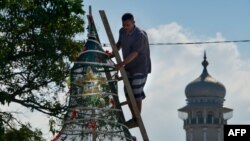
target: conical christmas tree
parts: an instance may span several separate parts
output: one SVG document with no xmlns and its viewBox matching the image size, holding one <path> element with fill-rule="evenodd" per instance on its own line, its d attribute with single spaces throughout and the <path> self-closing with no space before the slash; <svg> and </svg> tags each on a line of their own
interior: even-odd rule
<svg viewBox="0 0 250 141">
<path fill-rule="evenodd" d="M 94 23 L 91 15 L 87 17 L 89 20 L 88 35 L 88 39 L 82 51 L 74 65 L 71 70 L 70 91 L 69 103 L 68 104 L 69 108 L 67 113 L 64 118 L 63 123 L 62 129 L 52 141 L 131 141 L 133 140 L 130 133 L 128 129 L 124 124 L 124 116 L 120 104 L 118 97 L 117 85 L 117 81 L 111 76 L 115 76 L 116 71 L 113 63 L 109 58 L 100 45 Z"/>
</svg>

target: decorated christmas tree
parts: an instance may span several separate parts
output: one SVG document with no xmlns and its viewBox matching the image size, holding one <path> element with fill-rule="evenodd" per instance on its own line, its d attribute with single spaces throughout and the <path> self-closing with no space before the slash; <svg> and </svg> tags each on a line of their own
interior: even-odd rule
<svg viewBox="0 0 250 141">
<path fill-rule="evenodd" d="M 112 61 L 102 48 L 100 43 L 98 37 L 93 20 L 92 16 L 90 14 L 88 17 L 89 22 L 88 31 L 88 38 L 85 44 L 83 49 L 78 58 L 71 70 L 70 85 L 70 93 L 68 105 L 68 111 L 64 117 L 61 130 L 54 138 L 52 141 L 133 141 L 132 137 L 128 129 L 124 124 L 124 117 L 123 112 L 121 108 L 118 96 L 117 80 L 115 78 L 117 72 L 114 67 L 114 63 Z"/>
</svg>

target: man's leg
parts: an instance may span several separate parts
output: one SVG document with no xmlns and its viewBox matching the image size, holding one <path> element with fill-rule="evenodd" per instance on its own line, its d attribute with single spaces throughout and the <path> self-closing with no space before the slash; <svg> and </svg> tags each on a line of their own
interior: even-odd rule
<svg viewBox="0 0 250 141">
<path fill-rule="evenodd" d="M 141 113 L 142 105 L 142 100 L 136 100 L 136 102 L 139 113 Z M 132 114 L 132 118 L 136 118 L 136 115 L 135 117 L 134 113 L 131 102 L 128 102 L 128 105 Z"/>
<path fill-rule="evenodd" d="M 138 126 L 137 119 L 135 114 L 133 110 L 133 108 L 131 102 L 128 102 L 128 105 L 132 114 L 132 118 L 125 123 L 125 125 L 129 128 L 139 127 Z M 137 107 L 140 115 L 141 111 L 141 102 L 136 101 Z"/>
<path fill-rule="evenodd" d="M 130 84 L 132 88 L 134 97 L 135 97 L 138 110 L 139 114 L 141 114 L 142 108 L 142 101 L 145 97 L 145 95 L 143 91 L 144 86 L 146 82 L 147 76 L 140 74 L 136 74 L 129 78 Z M 127 126 L 130 128 L 132 128 L 138 126 L 137 121 L 135 120 L 137 120 L 134 112 L 130 101 L 128 101 L 128 105 L 132 113 L 132 119 L 127 122 Z"/>
<path fill-rule="evenodd" d="M 139 112 L 140 113 L 141 113 L 142 105 L 142 100 L 138 100 L 136 101 Z"/>
</svg>

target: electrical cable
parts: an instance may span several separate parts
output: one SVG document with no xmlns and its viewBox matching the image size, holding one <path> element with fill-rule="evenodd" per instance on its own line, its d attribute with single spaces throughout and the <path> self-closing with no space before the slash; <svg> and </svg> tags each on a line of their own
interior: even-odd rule
<svg viewBox="0 0 250 141">
<path fill-rule="evenodd" d="M 227 43 L 232 43 L 243 42 L 241 43 L 246 42 L 250 42 L 250 40 L 229 40 L 227 41 L 214 41 L 208 42 L 210 41 L 206 42 L 183 42 L 169 43 L 151 43 L 148 45 L 186 45 L 201 44 L 212 44 Z M 107 47 L 111 45 L 109 44 L 105 44 L 104 42 L 103 47 Z"/>
</svg>

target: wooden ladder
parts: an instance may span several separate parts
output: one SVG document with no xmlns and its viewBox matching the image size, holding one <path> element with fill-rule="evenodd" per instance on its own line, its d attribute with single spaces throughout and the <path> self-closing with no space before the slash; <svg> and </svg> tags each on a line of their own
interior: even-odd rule
<svg viewBox="0 0 250 141">
<path fill-rule="evenodd" d="M 133 92 L 128 79 L 125 69 L 122 67 L 120 70 L 121 75 L 124 82 L 124 84 L 128 94 L 127 100 L 126 102 L 122 102 L 121 105 L 125 105 L 128 104 L 128 100 L 131 104 L 131 111 L 135 116 L 135 117 L 137 120 L 140 131 L 142 135 L 143 140 L 145 141 L 149 141 L 149 139 L 144 125 L 136 103 L 136 101 L 134 97 Z M 105 13 L 104 10 L 100 10 L 99 12 L 103 23 L 109 40 L 111 46 L 117 63 L 121 63 L 122 61 L 117 48 L 116 45 L 115 40 L 114 40 L 112 32 L 110 27 Z"/>
</svg>

